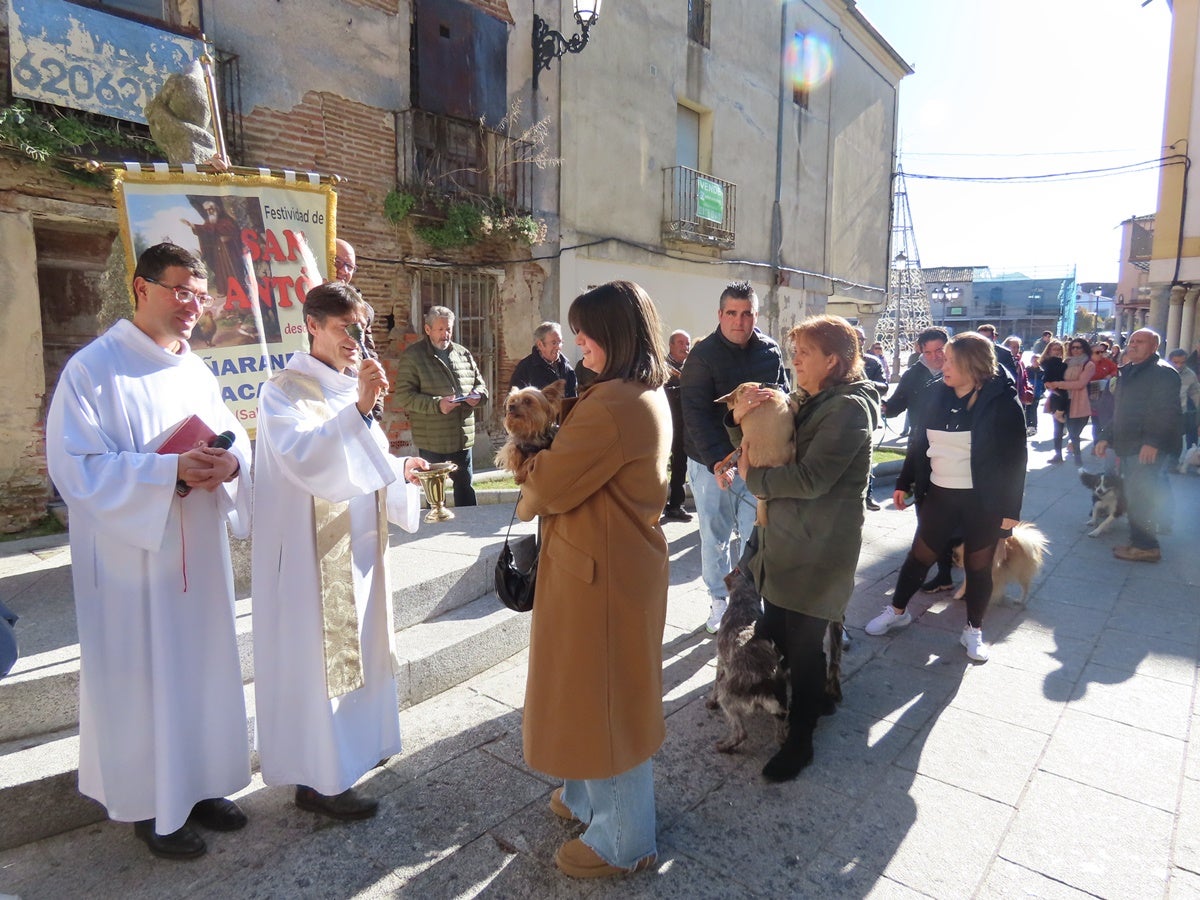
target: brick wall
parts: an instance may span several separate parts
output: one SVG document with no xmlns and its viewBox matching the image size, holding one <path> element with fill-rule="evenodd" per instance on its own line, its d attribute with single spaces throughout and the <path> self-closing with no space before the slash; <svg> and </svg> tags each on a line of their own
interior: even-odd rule
<svg viewBox="0 0 1200 900">
<path fill-rule="evenodd" d="M 505 0 L 468 0 L 469 5 L 476 7 L 500 20 L 512 24 L 516 24 Z"/>
<path fill-rule="evenodd" d="M 298 105 L 286 111 L 257 107 L 244 118 L 247 164 L 338 174 L 347 180 L 337 187 L 337 234 L 355 246 L 359 267 L 353 281 L 377 312 L 372 334 L 389 375 L 394 375 L 394 362 L 409 344 L 423 335 L 412 332 L 411 271 L 403 260 L 437 260 L 465 266 L 486 264 L 531 255 L 530 250 L 501 238 L 489 238 L 471 246 L 447 252 L 436 250 L 416 236 L 409 220 L 396 227 L 383 217 L 384 198 L 395 186 L 395 122 L 393 114 L 328 92 L 307 92 Z M 525 321 L 536 318 L 537 300 L 545 274 L 539 265 L 506 263 L 494 266 L 505 271 L 498 299 L 501 308 L 497 326 L 499 385 L 488 385 L 494 398 L 506 387 L 516 362 L 527 354 L 532 328 Z M 409 424 L 403 410 L 385 401 L 384 425 L 395 452 L 411 449 Z M 493 401 L 482 411 L 482 426 L 494 435 L 501 435 L 499 405 Z M 505 309 L 515 305 L 525 309 L 513 340 L 505 339 Z M 387 316 L 394 320 L 393 330 L 387 331 Z M 536 283 L 537 295 L 533 295 L 530 285 Z"/>
</svg>

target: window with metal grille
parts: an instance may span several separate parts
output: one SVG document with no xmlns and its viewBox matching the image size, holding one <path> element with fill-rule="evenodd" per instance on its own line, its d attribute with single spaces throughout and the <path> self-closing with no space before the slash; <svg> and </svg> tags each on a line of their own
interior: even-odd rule
<svg viewBox="0 0 1200 900">
<path fill-rule="evenodd" d="M 419 333 L 423 334 L 424 316 L 432 306 L 444 306 L 455 313 L 452 340 L 466 347 L 472 353 L 490 391 L 495 394 L 497 382 L 495 347 L 499 343 L 495 328 L 496 318 L 494 314 L 497 283 L 495 274 L 474 270 L 436 269 L 413 269 L 414 325 Z"/>
</svg>

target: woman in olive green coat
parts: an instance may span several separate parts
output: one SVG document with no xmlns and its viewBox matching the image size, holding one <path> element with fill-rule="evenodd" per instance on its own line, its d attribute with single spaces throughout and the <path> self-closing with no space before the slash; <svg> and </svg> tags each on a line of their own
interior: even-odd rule
<svg viewBox="0 0 1200 900">
<path fill-rule="evenodd" d="M 864 378 L 858 336 L 846 320 L 834 315 L 807 318 L 789 333 L 801 404 L 795 418 L 795 457 L 793 463 L 771 468 L 748 468 L 742 473 L 752 493 L 767 501 L 766 524 L 756 529 L 757 547 L 746 567 L 765 600 L 763 626 L 789 664 L 791 688 L 787 740 L 762 771 L 765 778 L 778 781 L 794 778 L 813 758 L 812 734 L 824 703 L 825 660 L 821 644 L 829 622 L 841 622 L 853 589 L 864 518 L 864 502 L 871 462 L 873 433 L 880 421 L 878 388 Z M 734 424 L 771 395 L 765 390 L 741 399 L 731 412 Z"/>
</svg>

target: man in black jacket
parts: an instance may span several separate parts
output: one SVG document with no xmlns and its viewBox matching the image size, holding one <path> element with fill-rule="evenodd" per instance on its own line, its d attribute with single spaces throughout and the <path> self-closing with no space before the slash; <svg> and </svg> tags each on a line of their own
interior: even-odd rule
<svg viewBox="0 0 1200 900">
<path fill-rule="evenodd" d="M 687 477 L 687 457 L 684 447 L 684 430 L 680 390 L 682 371 L 691 347 L 691 337 L 686 331 L 677 330 L 669 336 L 666 361 L 669 377 L 664 387 L 672 417 L 673 433 L 670 462 L 670 476 L 668 500 L 662 516 L 668 520 L 691 522 L 692 516 L 683 506 L 685 495 L 684 485 Z"/>
<path fill-rule="evenodd" d="M 976 330 L 991 341 L 999 364 L 1005 368 L 1015 383 L 1018 379 L 1017 367 L 1011 351 L 1005 346 L 996 342 L 996 327 L 991 324 L 983 324 Z"/>
<path fill-rule="evenodd" d="M 909 436 L 910 447 L 924 441 L 926 408 L 929 400 L 934 394 L 933 388 L 942 383 L 942 370 L 945 360 L 944 348 L 949 339 L 948 332 L 943 328 L 935 326 L 921 331 L 916 340 L 920 353 L 918 360 L 905 371 L 892 394 L 881 406 L 886 419 L 908 412 Z M 921 590 L 930 593 L 949 590 L 955 586 L 952 576 L 952 549 L 948 546 L 939 553 L 935 573 L 921 585 Z"/>
<path fill-rule="evenodd" d="M 875 385 L 881 398 L 887 394 L 888 388 L 888 381 L 882 358 L 875 355 L 867 350 L 866 336 L 864 330 L 860 327 L 856 327 L 856 332 L 859 338 L 861 355 L 864 363 L 864 378 Z M 873 497 L 874 479 L 875 481 L 873 462 L 869 473 L 867 493 L 865 499 L 865 507 L 871 511 L 878 511 L 881 507 Z"/>
<path fill-rule="evenodd" d="M 924 411 L 932 387 L 940 383 L 942 379 L 942 369 L 945 359 L 944 348 L 949 339 L 949 335 L 944 328 L 934 326 L 923 331 L 918 335 L 916 343 L 920 351 L 918 361 L 904 372 L 891 395 L 883 404 L 883 414 L 887 419 L 908 411 L 911 438 L 917 438 L 924 429 Z"/>
<path fill-rule="evenodd" d="M 561 352 L 562 332 L 560 323 L 547 321 L 540 324 L 534 331 L 535 343 L 530 354 L 519 362 L 513 371 L 510 388 L 534 387 L 542 389 L 560 379 L 565 382 L 564 397 L 576 397 L 578 392 L 577 374 Z"/>
<path fill-rule="evenodd" d="M 731 542 L 735 534 L 742 546 L 752 533 L 757 502 L 733 467 L 716 475 L 713 468 L 734 450 L 723 423 L 728 407 L 715 401 L 743 383 L 751 382 L 788 388 L 788 378 L 778 344 L 757 330 L 758 298 L 749 282 L 734 282 L 721 293 L 717 329 L 694 345 L 682 370 L 680 392 L 685 432 L 684 446 L 688 459 L 688 471 L 699 520 L 703 578 L 712 600 L 707 630 L 715 635 L 728 602 L 724 577 L 732 569 Z"/>
<path fill-rule="evenodd" d="M 1157 535 L 1162 525 L 1164 490 L 1162 470 L 1164 459 L 1180 447 L 1181 410 L 1179 401 L 1180 377 L 1173 367 L 1157 354 L 1161 337 L 1151 329 L 1141 329 L 1130 335 L 1126 349 L 1127 364 L 1121 366 L 1114 394 L 1114 415 L 1094 446 L 1094 454 L 1102 457 L 1111 443 L 1120 461 L 1130 530 L 1130 545 L 1113 547 L 1113 556 L 1130 561 L 1158 562 L 1162 558 Z"/>
</svg>

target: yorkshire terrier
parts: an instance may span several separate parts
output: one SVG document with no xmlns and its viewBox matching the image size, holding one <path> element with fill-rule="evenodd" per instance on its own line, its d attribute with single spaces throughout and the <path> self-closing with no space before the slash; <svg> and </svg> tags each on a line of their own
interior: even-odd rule
<svg viewBox="0 0 1200 900">
<path fill-rule="evenodd" d="M 747 412 L 741 420 L 742 445 L 716 467 L 720 472 L 744 458 L 751 467 L 775 467 L 793 461 L 795 452 L 795 416 L 799 405 L 783 391 L 773 390 L 771 399 Z M 762 384 L 752 382 L 741 384 L 731 392 L 715 401 L 733 409 L 739 397 L 746 393 L 759 390 Z M 766 501 L 761 499 L 757 503 L 756 524 L 766 525 Z"/>
<path fill-rule="evenodd" d="M 565 381 L 560 379 L 542 389 L 531 387 L 512 389 L 505 401 L 504 426 L 509 438 L 496 454 L 496 465 L 512 473 L 517 484 L 522 484 L 526 479 L 531 462 L 536 454 L 550 445 L 558 428 L 558 420 L 562 410 L 565 387 Z"/>
</svg>

